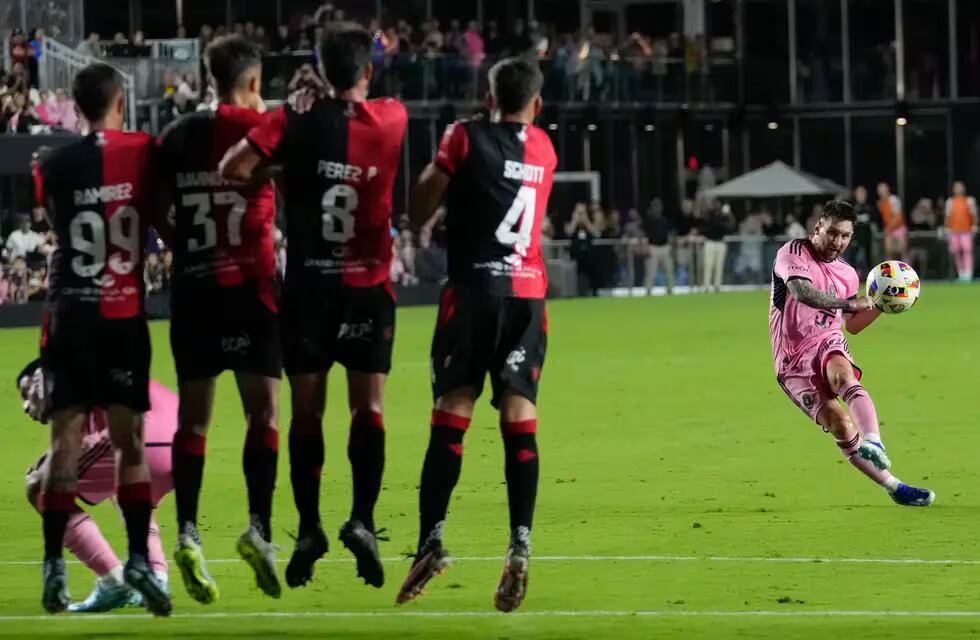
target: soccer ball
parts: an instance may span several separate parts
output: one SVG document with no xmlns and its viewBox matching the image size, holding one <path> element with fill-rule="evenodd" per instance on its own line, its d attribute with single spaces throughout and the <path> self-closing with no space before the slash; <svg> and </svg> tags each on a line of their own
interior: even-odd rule
<svg viewBox="0 0 980 640">
<path fill-rule="evenodd" d="M 866 283 L 867 294 L 878 309 L 884 313 L 893 314 L 902 313 L 912 308 L 918 300 L 921 290 L 919 277 L 913 268 L 904 262 L 892 260 L 881 263 L 869 273 Z"/>
</svg>

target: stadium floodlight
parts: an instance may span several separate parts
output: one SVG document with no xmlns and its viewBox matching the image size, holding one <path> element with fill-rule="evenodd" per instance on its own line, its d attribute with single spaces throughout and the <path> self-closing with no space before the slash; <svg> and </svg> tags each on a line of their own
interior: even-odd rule
<svg viewBox="0 0 980 640">
<path fill-rule="evenodd" d="M 779 125 L 778 121 L 774 120 L 770 120 L 767 125 L 769 130 L 773 130 L 774 131 L 779 129 Z"/>
<path fill-rule="evenodd" d="M 909 121 L 908 105 L 903 101 L 897 103 L 895 108 L 896 124 L 901 127 L 908 125 Z"/>
<path fill-rule="evenodd" d="M 557 123 L 549 123 L 547 127 L 549 131 L 554 131 L 558 130 L 559 127 Z"/>
<path fill-rule="evenodd" d="M 646 124 L 644 127 L 644 131 L 647 132 L 651 132 L 655 131 L 655 125 L 651 124 Z"/>
</svg>

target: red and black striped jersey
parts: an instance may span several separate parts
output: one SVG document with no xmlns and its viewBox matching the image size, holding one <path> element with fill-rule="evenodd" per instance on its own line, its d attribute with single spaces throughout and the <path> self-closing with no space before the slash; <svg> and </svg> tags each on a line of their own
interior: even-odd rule
<svg viewBox="0 0 980 640">
<path fill-rule="evenodd" d="M 143 251 L 154 205 L 153 138 L 145 134 L 107 130 L 93 133 L 76 142 L 44 153 L 33 166 L 37 201 L 44 204 L 57 241 L 57 247 L 51 259 L 48 295 L 48 307 L 56 313 L 115 319 L 136 317 L 142 314 L 144 296 Z"/>
<path fill-rule="evenodd" d="M 271 181 L 247 187 L 232 184 L 220 178 L 218 166 L 226 151 L 262 122 L 262 113 L 249 109 L 222 104 L 214 111 L 203 111 L 185 116 L 168 127 L 159 138 L 159 171 L 174 196 L 175 214 L 173 287 L 235 287 L 247 283 L 257 285 L 264 304 L 272 310 L 276 309 L 274 288 L 275 266 L 274 240 L 275 194 Z"/>
<path fill-rule="evenodd" d="M 534 126 L 508 122 L 492 122 L 482 116 L 454 123 L 447 128 L 435 160 L 436 166 L 451 177 L 447 197 L 448 266 L 450 282 L 476 286 L 494 294 L 522 298 L 544 298 L 547 290 L 547 276 L 541 252 L 541 226 L 552 188 L 557 159 L 552 143 L 546 133 Z"/>
<path fill-rule="evenodd" d="M 326 281 L 339 281 L 343 286 L 359 288 L 375 286 L 389 281 L 392 255 L 391 221 L 392 213 L 392 191 L 400 160 L 402 144 L 407 125 L 407 111 L 399 101 L 391 99 L 353 102 L 331 99 L 317 100 L 310 112 L 300 114 L 287 105 L 269 114 L 265 122 L 249 133 L 248 140 L 257 152 L 273 163 L 283 167 L 281 185 L 284 197 L 287 233 L 287 279 L 300 273 L 311 274 Z"/>
</svg>

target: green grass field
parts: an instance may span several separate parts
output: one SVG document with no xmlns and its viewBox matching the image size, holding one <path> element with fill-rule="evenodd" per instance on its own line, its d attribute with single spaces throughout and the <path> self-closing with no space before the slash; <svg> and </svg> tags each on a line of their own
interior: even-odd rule
<svg viewBox="0 0 980 640">
<path fill-rule="evenodd" d="M 558 301 L 550 305 L 550 347 L 540 395 L 542 471 L 528 599 L 519 614 L 496 614 L 491 601 L 507 540 L 502 454 L 494 413 L 482 406 L 468 434 L 463 475 L 451 507 L 445 542 L 458 561 L 418 602 L 399 609 L 393 603 L 417 534 L 417 483 L 428 434 L 429 396 L 427 357 L 434 307 L 400 311 L 395 362 L 387 396 L 388 466 L 377 519 L 393 538 L 383 546 L 388 582 L 380 592 L 361 585 L 344 549 L 336 542 L 312 585 L 272 601 L 259 594 L 244 563 L 228 560 L 247 518 L 239 455 L 244 429 L 231 378 L 223 378 L 209 447 L 202 504 L 204 546 L 223 597 L 209 608 L 189 600 L 174 572 L 175 616 L 165 621 L 129 613 L 97 618 L 46 617 L 40 607 L 40 521 L 23 499 L 22 472 L 45 448 L 47 432 L 22 417 L 12 378 L 36 348 L 36 329 L 0 333 L 0 412 L 5 433 L 0 484 L 0 636 L 61 636 L 110 637 L 134 634 L 182 637 L 550 637 L 804 637 L 947 638 L 980 633 L 980 500 L 976 491 L 980 417 L 977 330 L 980 305 L 976 288 L 927 285 L 921 302 L 909 316 L 886 318 L 850 342 L 884 425 L 882 431 L 899 478 L 935 489 L 938 502 L 929 509 L 901 508 L 843 461 L 832 441 L 795 408 L 775 384 L 769 352 L 765 293 L 649 299 Z M 350 492 L 342 373 L 332 379 L 322 506 L 332 538 L 347 513 Z M 273 533 L 287 559 L 295 523 L 286 455 L 281 456 Z M 165 324 L 154 324 L 154 376 L 170 386 L 175 382 Z M 110 505 L 93 510 L 107 535 L 123 551 L 122 526 Z M 72 596 L 85 598 L 93 578 L 81 565 L 70 565 Z M 168 497 L 159 513 L 166 547 L 174 544 L 173 501 Z"/>
</svg>

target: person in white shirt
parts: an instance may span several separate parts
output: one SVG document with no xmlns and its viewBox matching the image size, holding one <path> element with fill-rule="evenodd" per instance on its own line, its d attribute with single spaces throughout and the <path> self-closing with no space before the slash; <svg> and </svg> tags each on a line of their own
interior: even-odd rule
<svg viewBox="0 0 980 640">
<path fill-rule="evenodd" d="M 10 234 L 5 245 L 6 255 L 7 260 L 11 262 L 17 258 L 25 258 L 29 254 L 38 252 L 44 244 L 44 236 L 31 230 L 31 220 L 29 215 L 25 214 L 19 214 L 18 219 L 19 227 Z"/>
</svg>

